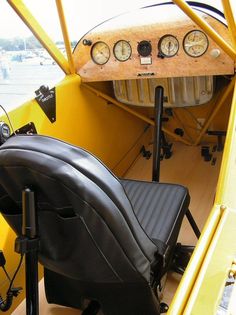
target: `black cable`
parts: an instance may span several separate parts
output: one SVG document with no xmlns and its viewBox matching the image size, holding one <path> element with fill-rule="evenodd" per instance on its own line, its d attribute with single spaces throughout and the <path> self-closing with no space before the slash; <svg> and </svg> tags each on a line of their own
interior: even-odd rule
<svg viewBox="0 0 236 315">
<path fill-rule="evenodd" d="M 3 300 L 0 294 L 0 311 L 5 312 L 9 310 L 12 304 L 13 298 L 14 297 L 16 297 L 21 289 L 22 288 L 12 288 L 13 283 L 18 272 L 22 264 L 23 258 L 24 255 L 22 253 L 21 256 L 19 263 L 11 280 L 10 279 L 10 284 L 8 289 L 7 291 L 6 298 L 7 299 Z M 10 278 L 6 272 L 8 279 Z"/>
<path fill-rule="evenodd" d="M 11 279 L 7 271 L 4 266 L 1 267 L 3 268 L 5 275 L 6 273 L 6 276 L 11 283 Z"/>
<path fill-rule="evenodd" d="M 23 259 L 24 255 L 25 254 L 21 254 L 20 260 L 16 270 L 12 278 L 7 292 L 9 292 L 11 289 L 16 276 L 22 264 Z"/>
</svg>

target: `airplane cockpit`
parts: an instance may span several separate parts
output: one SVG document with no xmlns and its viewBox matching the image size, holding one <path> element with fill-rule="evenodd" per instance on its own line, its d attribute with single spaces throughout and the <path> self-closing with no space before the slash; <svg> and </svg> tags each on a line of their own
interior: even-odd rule
<svg viewBox="0 0 236 315">
<path fill-rule="evenodd" d="M 0 94 L 3 100 L 14 105 L 7 110 L 0 104 L 3 113 L 0 122 L 0 311 L 15 315 L 61 314 L 102 315 L 155 315 L 210 314 L 223 315 L 235 314 L 236 278 L 236 244 L 232 240 L 235 234 L 236 218 L 235 182 L 236 178 L 236 96 L 235 91 L 236 33 L 235 12 L 230 1 L 158 1 L 109 18 L 93 27 L 81 36 L 78 29 L 76 41 L 70 38 L 67 23 L 72 23 L 65 8 L 73 1 L 55 0 L 55 12 L 63 41 L 54 42 L 28 8 L 35 9 L 33 2 L 26 0 L 7 0 L 9 7 L 27 26 L 35 37 L 26 39 L 21 43 L 16 39 L 1 40 L 0 55 Z M 75 1 L 72 10 L 76 19 L 73 34 L 77 31 L 79 1 Z M 19 105 L 15 100 L 28 92 L 29 87 L 33 91 L 30 97 Z M 3 67 L 8 57 L 11 67 Z M 9 265 L 8 273 L 4 265 Z"/>
</svg>

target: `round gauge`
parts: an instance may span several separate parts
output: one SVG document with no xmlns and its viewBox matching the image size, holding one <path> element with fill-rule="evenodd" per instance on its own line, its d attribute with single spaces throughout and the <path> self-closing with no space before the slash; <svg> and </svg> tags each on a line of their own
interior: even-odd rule
<svg viewBox="0 0 236 315">
<path fill-rule="evenodd" d="M 125 61 L 129 59 L 131 55 L 132 51 L 130 44 L 126 41 L 125 40 L 121 40 L 115 43 L 113 51 L 114 52 L 114 56 L 115 56 L 117 60 L 121 61 Z"/>
<path fill-rule="evenodd" d="M 168 57 L 172 57 L 177 54 L 177 53 L 179 49 L 179 43 L 177 39 L 177 38 L 172 35 L 165 35 L 159 40 L 158 47 L 159 51 L 163 56 Z"/>
<path fill-rule="evenodd" d="M 140 42 L 139 41 L 137 48 L 137 50 L 140 56 L 145 57 L 149 56 L 151 54 L 152 48 L 151 43 L 148 41 L 144 40 Z"/>
<path fill-rule="evenodd" d="M 101 65 L 106 64 L 110 57 L 110 51 L 108 46 L 106 43 L 99 41 L 101 42 L 96 42 L 92 47 L 91 51 L 91 55 L 92 59 L 96 64 Z"/>
<path fill-rule="evenodd" d="M 184 49 L 187 54 L 192 57 L 199 57 L 203 55 L 207 50 L 209 43 L 206 34 L 199 30 L 195 30 L 188 33 L 187 33 L 184 39 L 183 44 Z"/>
</svg>

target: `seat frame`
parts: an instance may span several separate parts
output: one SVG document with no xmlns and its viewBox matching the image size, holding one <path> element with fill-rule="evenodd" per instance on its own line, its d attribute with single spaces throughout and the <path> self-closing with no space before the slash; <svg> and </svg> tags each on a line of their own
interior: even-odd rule
<svg viewBox="0 0 236 315">
<path fill-rule="evenodd" d="M 37 218 L 35 198 L 35 193 L 29 188 L 25 188 L 22 192 L 22 235 L 18 236 L 15 241 L 15 251 L 20 254 L 25 256 L 25 276 L 26 298 L 26 315 L 39 315 L 39 303 L 38 280 L 38 258 L 39 240 L 37 226 Z"/>
</svg>

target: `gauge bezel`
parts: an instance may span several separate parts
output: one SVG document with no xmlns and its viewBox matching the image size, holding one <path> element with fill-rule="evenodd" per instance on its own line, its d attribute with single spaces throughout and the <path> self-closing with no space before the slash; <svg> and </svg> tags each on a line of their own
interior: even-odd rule
<svg viewBox="0 0 236 315">
<path fill-rule="evenodd" d="M 102 41 L 99 41 L 95 42 L 91 48 L 90 55 L 91 55 L 91 59 L 92 59 L 94 63 L 101 66 L 106 64 L 109 60 L 111 55 L 109 46 L 108 45 L 108 44 Z M 109 52 L 109 56 L 105 62 L 101 63 L 96 61 L 96 59 L 94 57 L 93 52 L 94 48 L 99 44 L 103 44 L 107 47 Z"/>
<path fill-rule="evenodd" d="M 122 40 L 119 40 L 114 44 L 113 49 L 113 53 L 115 57 L 118 61 L 123 62 L 127 61 L 129 58 L 130 60 L 130 58 L 132 54 L 132 48 L 129 42 L 129 41 L 121 39 Z M 119 57 L 118 57 L 116 52 L 115 51 L 116 46 L 120 43 L 122 42 L 125 43 L 128 47 L 129 45 L 130 52 L 129 56 L 125 59 L 119 59 Z"/>
<path fill-rule="evenodd" d="M 193 58 L 198 58 L 202 56 L 207 52 L 209 45 L 209 40 L 207 36 L 204 31 L 197 29 L 193 29 L 195 30 L 192 30 L 187 33 L 186 34 L 183 39 L 183 48 L 185 53 L 189 56 Z M 207 44 L 205 50 L 199 55 L 193 55 L 187 51 L 185 45 L 185 41 L 188 35 L 194 32 L 196 32 L 196 31 L 201 33 L 205 36 Z"/>
<path fill-rule="evenodd" d="M 138 42 L 137 49 L 138 52 L 141 57 L 147 57 L 151 55 L 152 49 L 152 45 L 150 41 L 146 40 L 141 40 L 143 41 Z M 149 50 L 148 53 L 143 54 L 143 53 L 144 52 L 140 53 L 140 47 L 145 44 L 146 44 L 149 46 Z"/>
<path fill-rule="evenodd" d="M 171 34 L 166 34 L 164 35 L 159 39 L 158 44 L 158 50 L 164 57 L 169 58 L 173 57 L 178 53 L 180 46 L 179 41 L 176 36 L 175 36 Z M 176 41 L 178 45 L 177 49 L 175 53 L 171 55 L 168 55 L 162 51 L 161 46 L 161 45 L 163 41 L 166 37 L 171 37 Z"/>
</svg>

